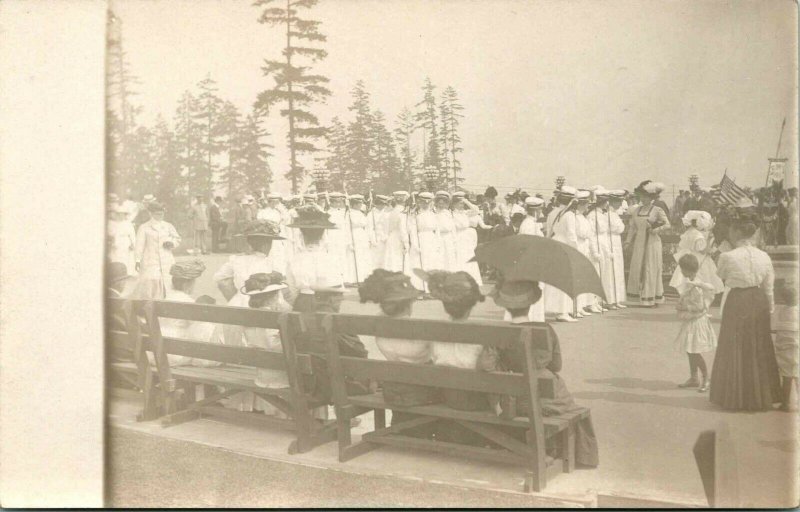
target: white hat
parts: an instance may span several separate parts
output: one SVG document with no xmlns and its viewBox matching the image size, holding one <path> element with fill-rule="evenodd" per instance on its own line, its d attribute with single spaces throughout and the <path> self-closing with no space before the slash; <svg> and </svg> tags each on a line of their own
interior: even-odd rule
<svg viewBox="0 0 800 512">
<path fill-rule="evenodd" d="M 710 213 L 700 210 L 691 210 L 686 213 L 682 219 L 684 226 L 689 227 L 694 220 L 696 227 L 702 231 L 706 231 L 712 227 L 713 221 Z"/>
<path fill-rule="evenodd" d="M 288 288 L 286 284 L 283 283 L 279 284 L 275 284 L 267 285 L 264 289 L 258 290 L 244 291 L 244 289 L 240 290 L 243 295 L 253 296 L 256 295 L 264 294 Z"/>
<path fill-rule="evenodd" d="M 399 190 L 394 192 L 393 191 L 392 195 L 397 196 L 408 196 L 409 194 L 410 193 L 404 190 Z"/>
<path fill-rule="evenodd" d="M 389 201 L 390 197 L 385 195 L 380 194 L 376 194 L 378 195 L 375 195 L 375 199 L 377 199 L 385 202 L 388 201 Z"/>
<path fill-rule="evenodd" d="M 349 196 L 350 201 L 355 200 L 363 201 L 364 199 L 363 195 L 359 194 L 353 194 Z"/>
<path fill-rule="evenodd" d="M 626 191 L 621 189 L 615 189 L 609 191 L 609 196 L 615 198 L 621 199 L 625 197 Z"/>
<path fill-rule="evenodd" d="M 515 203 L 515 204 L 511 206 L 509 215 L 512 216 L 515 214 L 519 213 L 524 215 L 526 212 L 524 208 L 520 205 Z"/>
<path fill-rule="evenodd" d="M 436 197 L 445 197 L 449 199 L 451 198 L 451 197 L 450 193 L 446 191 L 440 190 L 439 192 L 438 190 L 435 194 Z"/>
<path fill-rule="evenodd" d="M 418 194 L 418 197 L 421 199 L 430 200 L 434 197 L 432 193 L 428 192 L 422 192 Z"/>
<path fill-rule="evenodd" d="M 452 194 L 453 199 L 454 198 L 462 198 L 466 197 L 466 193 L 463 191 L 457 191 Z"/>
<path fill-rule="evenodd" d="M 345 196 L 343 193 L 339 192 L 332 192 L 328 194 L 328 197 L 332 199 L 337 198 L 344 198 Z"/>
<path fill-rule="evenodd" d="M 587 200 L 589 199 L 591 194 L 588 190 L 578 190 L 575 195 L 575 199 L 580 200 Z"/>
<path fill-rule="evenodd" d="M 540 207 L 544 205 L 545 201 L 542 199 L 538 197 L 534 196 L 530 196 L 525 199 L 525 205 L 528 207 Z"/>
<path fill-rule="evenodd" d="M 591 190 L 597 198 L 598 197 L 608 197 L 611 193 L 601 185 L 597 185 L 593 187 L 592 186 Z"/>
<path fill-rule="evenodd" d="M 276 193 L 269 193 L 271 194 L 267 194 L 266 198 L 269 199 L 282 199 L 282 197 L 280 194 Z"/>
<path fill-rule="evenodd" d="M 317 198 L 317 194 L 311 193 L 307 193 L 303 195 L 303 199 L 307 199 L 316 200 Z"/>
<path fill-rule="evenodd" d="M 558 192 L 559 195 L 564 196 L 575 196 L 578 192 L 578 190 L 572 186 L 564 185 Z"/>
<path fill-rule="evenodd" d="M 665 184 L 658 182 L 650 182 L 643 187 L 644 191 L 649 194 L 653 195 L 661 193 L 665 188 Z"/>
<path fill-rule="evenodd" d="M 747 197 L 743 197 L 738 200 L 734 206 L 736 208 L 750 208 L 755 206 L 755 205 L 752 200 Z"/>
<path fill-rule="evenodd" d="M 155 196 L 151 194 L 148 194 L 143 197 L 143 202 L 152 202 L 156 200 Z"/>
</svg>

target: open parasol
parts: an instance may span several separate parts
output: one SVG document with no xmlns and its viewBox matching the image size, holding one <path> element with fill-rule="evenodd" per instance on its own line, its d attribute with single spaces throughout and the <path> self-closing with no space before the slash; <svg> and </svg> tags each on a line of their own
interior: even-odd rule
<svg viewBox="0 0 800 512">
<path fill-rule="evenodd" d="M 594 266 L 588 258 L 571 246 L 548 238 L 532 235 L 513 235 L 480 245 L 476 248 L 474 260 L 492 266 L 501 272 L 505 280 L 526 280 L 542 282 L 557 288 L 573 298 L 583 293 L 595 294 L 606 300 L 601 280 Z"/>
</svg>

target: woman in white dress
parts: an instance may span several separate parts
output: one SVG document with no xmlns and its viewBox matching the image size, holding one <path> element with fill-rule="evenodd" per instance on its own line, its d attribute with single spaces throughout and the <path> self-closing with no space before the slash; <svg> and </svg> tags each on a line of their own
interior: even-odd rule
<svg viewBox="0 0 800 512">
<path fill-rule="evenodd" d="M 595 295 L 588 306 L 588 312 L 599 313 L 612 309 L 616 309 L 614 297 L 615 292 L 613 283 L 614 273 L 611 251 L 611 238 L 609 234 L 608 192 L 602 186 L 597 186 L 592 188 L 595 198 L 595 203 L 586 216 L 591 230 L 590 244 L 596 258 L 593 262 L 600 278 L 606 297 L 605 303 Z"/>
<path fill-rule="evenodd" d="M 136 236 L 135 257 L 135 269 L 139 274 L 137 284 L 132 298 L 145 299 L 164 299 L 168 288 L 166 280 L 170 269 L 175 262 L 172 251 L 180 244 L 181 239 L 174 226 L 164 220 L 165 211 L 164 206 L 159 203 L 154 202 L 147 205 L 151 215 L 151 219 L 140 226 Z"/>
<path fill-rule="evenodd" d="M 405 206 L 409 196 L 408 192 L 402 191 L 397 191 L 393 193 L 393 199 L 394 203 L 392 208 L 387 214 L 386 226 L 387 232 L 387 237 L 385 251 L 385 256 L 382 268 L 391 271 L 396 271 L 403 272 L 405 268 L 411 262 L 407 262 L 410 245 L 409 237 L 408 214 Z"/>
<path fill-rule="evenodd" d="M 345 206 L 345 197 L 343 193 L 333 192 L 328 195 L 330 203 L 330 207 L 327 211 L 330 221 L 334 223 L 337 229 L 326 234 L 325 239 L 330 258 L 329 263 L 332 268 L 339 276 L 340 285 L 344 286 L 346 268 L 347 246 L 349 242 L 350 232 L 348 222 L 348 212 Z"/>
<path fill-rule="evenodd" d="M 608 211 L 608 226 L 610 238 L 611 260 L 613 271 L 612 279 L 613 281 L 613 298 L 608 299 L 614 301 L 613 305 L 618 309 L 623 309 L 627 307 L 623 303 L 627 297 L 624 267 L 624 253 L 623 249 L 622 236 L 625 230 L 625 226 L 620 213 L 625 194 L 625 190 L 614 190 L 610 192 L 610 205 Z"/>
<path fill-rule="evenodd" d="M 417 209 L 411 216 L 409 226 L 410 240 L 409 263 L 406 267 L 415 268 L 420 268 L 426 271 L 443 269 L 443 262 L 438 227 L 438 218 L 430 206 L 434 195 L 429 192 L 421 192 L 417 198 Z M 426 290 L 425 284 L 415 272 L 406 272 L 415 288 Z"/>
<path fill-rule="evenodd" d="M 269 193 L 266 198 L 266 206 L 258 211 L 256 218 L 258 220 L 268 221 L 279 226 L 281 236 L 286 237 L 284 230 L 284 213 L 282 212 L 281 197 L 279 194 Z M 286 270 L 286 263 L 288 260 L 288 256 L 286 248 L 287 244 L 286 240 L 273 240 L 270 252 L 270 256 L 273 262 L 274 270 L 281 273 L 285 274 Z"/>
<path fill-rule="evenodd" d="M 577 241 L 577 249 L 592 262 L 599 275 L 600 257 L 595 243 L 595 238 L 592 226 L 586 216 L 588 210 L 590 199 L 590 192 L 587 190 L 579 190 L 575 197 L 576 201 L 575 210 L 575 221 Z M 597 297 L 592 294 L 580 294 L 576 299 L 575 309 L 572 316 L 579 319 L 591 315 L 593 311 L 602 312 L 600 309 L 592 308 L 597 305 Z"/>
<path fill-rule="evenodd" d="M 376 195 L 373 200 L 373 204 L 367 216 L 367 227 L 369 239 L 372 268 L 383 268 L 386 251 L 386 245 L 388 233 L 388 214 L 391 209 L 388 196 L 380 195 Z"/>
<path fill-rule="evenodd" d="M 537 236 L 545 236 L 541 225 L 540 219 L 545 203 L 544 199 L 534 196 L 529 196 L 525 200 L 526 211 L 527 215 L 520 225 L 519 234 Z M 530 305 L 528 313 L 528 321 L 535 322 L 545 322 L 545 303 L 543 291 L 543 287 L 538 281 L 535 285 L 539 288 L 541 299 Z M 512 317 L 508 311 L 504 311 L 504 321 L 511 321 Z"/>
<path fill-rule="evenodd" d="M 470 261 L 474 256 L 478 241 L 477 228 L 491 229 L 483 222 L 480 209 L 467 199 L 464 192 L 454 192 L 453 197 L 453 218 L 456 229 L 456 252 L 457 270 L 467 272 L 479 286 L 483 283 L 477 261 Z"/>
<path fill-rule="evenodd" d="M 107 257 L 110 262 L 117 262 L 125 264 L 128 273 L 133 274 L 135 270 L 135 263 L 136 261 L 134 249 L 136 244 L 136 234 L 132 222 L 127 220 L 127 211 L 120 205 L 114 202 L 110 209 L 110 217 L 107 224 L 108 243 L 109 241 Z"/>
<path fill-rule="evenodd" d="M 694 255 L 699 263 L 699 269 L 696 275 L 697 280 L 712 285 L 714 294 L 723 293 L 725 286 L 717 274 L 717 268 L 711 253 L 712 249 L 711 232 L 713 225 L 713 220 L 710 213 L 699 210 L 690 210 L 683 216 L 682 221 L 687 230 L 681 235 L 678 250 L 674 255 L 675 260 L 679 261 L 682 256 L 688 254 Z M 685 278 L 679 265 L 677 266 L 670 281 L 669 285 L 677 290 L 682 287 Z"/>
<path fill-rule="evenodd" d="M 352 194 L 350 198 L 350 207 L 347 211 L 345 225 L 346 233 L 346 267 L 344 281 L 349 284 L 360 284 L 372 271 L 372 263 L 369 248 L 368 220 L 363 211 L 364 205 L 364 197 L 359 194 Z"/>
<path fill-rule="evenodd" d="M 549 213 L 547 221 L 547 233 L 552 239 L 566 244 L 576 249 L 578 248 L 577 224 L 575 210 L 577 203 L 575 196 L 578 192 L 575 188 L 568 186 L 563 186 L 558 193 L 556 200 L 558 205 Z M 552 286 L 545 286 L 545 306 L 548 312 L 555 313 L 559 322 L 574 322 L 578 320 L 572 316 L 573 310 L 573 300 L 562 291 Z"/>
<path fill-rule="evenodd" d="M 449 193 L 445 191 L 438 191 L 435 195 L 435 209 L 440 243 L 441 259 L 441 270 L 457 271 L 458 261 L 456 249 L 456 228 L 450 207 L 451 197 Z"/>
</svg>

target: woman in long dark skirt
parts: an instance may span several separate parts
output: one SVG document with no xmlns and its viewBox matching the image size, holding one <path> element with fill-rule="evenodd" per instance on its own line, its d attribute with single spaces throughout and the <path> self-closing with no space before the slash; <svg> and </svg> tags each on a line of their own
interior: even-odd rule
<svg viewBox="0 0 800 512">
<path fill-rule="evenodd" d="M 774 271 L 769 255 L 753 246 L 749 240 L 757 230 L 752 218 L 742 216 L 731 223 L 729 240 L 736 248 L 721 255 L 718 264 L 718 275 L 731 290 L 725 304 L 711 379 L 710 400 L 724 409 L 755 411 L 772 410 L 773 404 L 781 401 L 781 384 L 770 331 L 770 314 L 774 305 L 773 291 Z"/>
</svg>

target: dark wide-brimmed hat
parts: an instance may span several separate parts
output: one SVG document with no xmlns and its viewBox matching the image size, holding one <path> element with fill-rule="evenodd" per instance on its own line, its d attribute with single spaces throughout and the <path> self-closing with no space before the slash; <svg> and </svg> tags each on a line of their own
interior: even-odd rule
<svg viewBox="0 0 800 512">
<path fill-rule="evenodd" d="M 382 269 L 376 269 L 362 284 L 359 288 L 359 295 L 361 303 L 368 302 L 373 302 L 377 303 L 409 300 L 418 298 L 422 292 L 412 286 L 409 276 L 401 272 L 393 272 Z"/>
<path fill-rule="evenodd" d="M 530 281 L 516 280 L 514 281 L 506 281 L 498 283 L 490 294 L 496 304 L 507 309 L 522 309 L 527 308 L 538 301 L 541 297 L 541 291 L 536 281 Z"/>
<path fill-rule="evenodd" d="M 174 277 L 185 279 L 196 279 L 204 272 L 206 268 L 204 263 L 199 260 L 193 260 L 189 261 L 183 261 L 173 264 L 170 270 L 170 275 Z"/>
<path fill-rule="evenodd" d="M 484 298 L 477 283 L 471 275 L 463 271 L 453 272 L 437 270 L 426 271 L 422 269 L 414 269 L 414 273 L 428 284 L 428 288 L 433 298 L 449 303 L 469 300 L 482 301 Z"/>
<path fill-rule="evenodd" d="M 269 273 L 259 273 L 253 274 L 246 280 L 244 285 L 240 290 L 241 294 L 252 296 L 270 293 L 287 288 L 287 286 L 284 282 L 284 276 L 278 272 L 273 272 Z"/>
<path fill-rule="evenodd" d="M 285 238 L 280 235 L 280 227 L 277 223 L 266 220 L 256 220 L 248 223 L 243 229 L 242 234 L 249 238 L 250 237 L 255 237 L 266 238 L 276 240 L 282 240 Z"/>
<path fill-rule="evenodd" d="M 337 227 L 329 218 L 329 214 L 312 205 L 296 208 L 297 217 L 294 220 L 288 227 L 303 229 L 336 229 Z"/>
<path fill-rule="evenodd" d="M 132 279 L 135 277 L 129 274 L 127 267 L 124 263 L 118 262 L 110 262 L 107 267 L 106 274 L 106 279 L 108 284 L 115 284 L 121 281 Z"/>
</svg>

